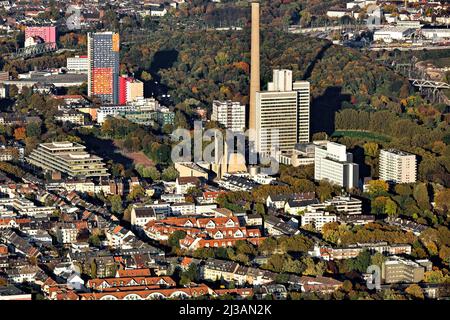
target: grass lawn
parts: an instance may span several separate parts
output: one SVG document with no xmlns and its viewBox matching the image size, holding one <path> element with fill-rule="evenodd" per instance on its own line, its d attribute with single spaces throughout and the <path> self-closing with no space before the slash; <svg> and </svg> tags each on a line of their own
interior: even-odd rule
<svg viewBox="0 0 450 320">
<path fill-rule="evenodd" d="M 350 130 L 337 130 L 333 133 L 332 137 L 344 137 L 344 136 L 352 138 L 362 139 L 363 140 L 384 143 L 388 142 L 392 139 L 388 136 L 368 131 Z"/>
</svg>

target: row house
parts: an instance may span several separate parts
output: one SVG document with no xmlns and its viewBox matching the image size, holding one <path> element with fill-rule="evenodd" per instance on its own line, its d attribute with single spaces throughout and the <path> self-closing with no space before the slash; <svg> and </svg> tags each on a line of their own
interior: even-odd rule
<svg viewBox="0 0 450 320">
<path fill-rule="evenodd" d="M 110 289 L 118 290 L 119 291 L 124 287 L 148 287 L 155 286 L 161 288 L 171 288 L 176 287 L 176 282 L 172 278 L 167 276 L 160 277 L 138 276 L 133 277 L 125 277 L 103 278 L 91 279 L 86 283 L 86 287 L 97 292 L 107 291 Z"/>
<path fill-rule="evenodd" d="M 304 276 L 290 275 L 287 282 L 290 286 L 290 290 L 298 290 L 302 292 L 315 292 L 324 294 L 328 293 L 332 293 L 342 287 L 343 283 L 335 279 L 329 277 L 319 276 L 314 277 L 310 276 Z"/>
<path fill-rule="evenodd" d="M 260 230 L 256 228 L 252 229 L 241 226 L 237 217 L 196 218 L 194 217 L 184 218 L 173 217 L 162 220 L 149 222 L 146 226 L 145 230 L 148 236 L 153 239 L 160 241 L 166 241 L 172 233 L 178 230 L 186 231 L 187 236 L 180 243 L 181 247 L 191 250 L 201 247 L 222 247 L 233 246 L 238 240 L 248 240 L 257 246 L 262 240 Z"/>
<path fill-rule="evenodd" d="M 145 233 L 152 239 L 159 241 L 167 241 L 170 235 L 176 231 L 184 231 L 189 236 L 196 236 L 201 233 L 201 229 L 189 227 L 179 226 L 168 225 L 161 222 L 151 222 L 146 225 Z"/>
<path fill-rule="evenodd" d="M 201 197 L 197 197 L 196 199 L 197 203 L 202 204 L 216 204 L 217 202 L 217 198 L 221 195 L 223 195 L 227 193 L 224 191 L 206 191 L 204 192 L 203 192 Z"/>
<path fill-rule="evenodd" d="M 87 252 L 70 252 L 69 254 L 70 258 L 76 265 L 80 266 L 82 273 L 87 274 L 91 274 L 91 267 L 95 262 L 96 270 L 96 274 L 94 277 L 102 278 L 107 277 L 114 277 L 116 273 L 117 269 L 117 264 L 112 255 L 108 252 L 95 252 L 89 251 Z"/>
<path fill-rule="evenodd" d="M 0 230 L 5 229 L 18 228 L 18 225 L 15 218 L 0 218 Z"/>
<path fill-rule="evenodd" d="M 34 282 L 36 279 L 36 275 L 41 271 L 42 273 L 42 271 L 39 267 L 32 265 L 24 265 L 26 266 L 21 266 L 13 268 L 6 270 L 6 273 L 8 277 L 8 280 L 12 282 L 13 283 Z"/>
<path fill-rule="evenodd" d="M 20 236 L 15 232 L 11 230 L 8 230 L 0 233 L 0 239 L 2 239 L 4 243 L 13 247 L 15 252 L 23 255 L 29 258 L 38 258 L 41 254 L 37 248 L 33 246 L 25 239 Z"/>
<path fill-rule="evenodd" d="M 252 297 L 254 295 L 254 291 L 253 288 L 237 288 L 233 289 L 219 289 L 215 290 L 215 294 L 219 296 L 228 295 L 239 298 L 243 299 Z"/>
<path fill-rule="evenodd" d="M 201 276 L 203 280 L 212 281 L 223 279 L 228 282 L 241 286 L 247 284 L 254 285 L 262 285 L 274 282 L 276 274 L 265 270 L 242 266 L 235 262 L 212 259 L 208 259 L 201 268 Z"/>
<path fill-rule="evenodd" d="M 195 250 L 199 248 L 215 248 L 224 247 L 222 248 L 230 247 L 235 245 L 237 241 L 247 241 L 256 246 L 258 246 L 267 238 L 263 237 L 259 237 L 233 238 L 211 239 L 206 239 L 201 236 L 195 238 L 188 236 L 180 242 L 180 247 L 188 250 Z"/>
<path fill-rule="evenodd" d="M 328 261 L 331 260 L 338 260 L 356 258 L 362 251 L 366 250 L 372 252 L 378 252 L 383 254 L 396 255 L 406 254 L 409 255 L 411 254 L 411 245 L 407 244 L 393 244 L 389 245 L 387 242 L 381 242 L 379 243 L 360 243 L 352 245 L 346 247 L 336 248 L 319 246 L 315 245 L 314 249 L 309 252 L 310 255 L 321 258 Z"/>
<path fill-rule="evenodd" d="M 151 300 L 174 299 L 188 299 L 208 295 L 214 295 L 214 290 L 203 284 L 192 286 L 193 287 L 183 288 L 156 289 L 144 290 L 121 291 L 115 292 L 105 292 L 85 293 L 79 294 L 80 300 Z"/>
</svg>

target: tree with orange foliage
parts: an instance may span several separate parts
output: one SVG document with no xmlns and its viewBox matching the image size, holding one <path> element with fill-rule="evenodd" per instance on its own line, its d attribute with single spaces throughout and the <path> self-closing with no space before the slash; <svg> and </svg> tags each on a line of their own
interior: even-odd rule
<svg viewBox="0 0 450 320">
<path fill-rule="evenodd" d="M 16 140 L 24 140 L 26 137 L 26 129 L 23 127 L 19 127 L 14 130 L 14 136 Z"/>
<path fill-rule="evenodd" d="M 248 63 L 241 61 L 242 62 L 238 62 L 234 64 L 235 67 L 242 70 L 247 74 L 251 73 L 250 72 L 250 67 Z"/>
</svg>

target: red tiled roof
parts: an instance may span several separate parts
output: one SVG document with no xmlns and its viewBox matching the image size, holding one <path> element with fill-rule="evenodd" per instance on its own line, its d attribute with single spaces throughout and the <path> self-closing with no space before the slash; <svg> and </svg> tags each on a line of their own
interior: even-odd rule
<svg viewBox="0 0 450 320">
<path fill-rule="evenodd" d="M 195 287 L 185 288 L 160 289 L 137 291 L 113 292 L 85 293 L 79 294 L 79 295 L 82 300 L 98 300 L 106 297 L 110 298 L 113 297 L 120 300 L 126 299 L 126 298 L 131 296 L 131 295 L 140 297 L 141 299 L 164 298 L 168 298 L 175 297 L 180 294 L 183 294 L 189 297 L 202 296 L 213 292 L 209 287 L 203 284 L 201 284 Z"/>
<path fill-rule="evenodd" d="M 94 288 L 99 291 L 103 291 L 105 288 L 102 287 L 103 284 L 107 288 L 117 288 L 133 286 L 138 287 L 157 286 L 158 288 L 162 285 L 171 287 L 175 287 L 176 285 L 175 281 L 170 277 L 166 276 L 160 277 L 146 277 L 148 276 L 141 277 L 138 276 L 134 277 L 127 277 L 105 278 L 92 279 L 87 282 L 87 288 Z M 139 289 L 142 290 L 142 288 Z"/>
<path fill-rule="evenodd" d="M 122 278 L 123 277 L 144 277 L 151 276 L 151 272 L 150 269 L 129 269 L 125 270 L 117 270 L 117 273 L 118 277 Z"/>
<path fill-rule="evenodd" d="M 220 296 L 221 295 L 229 294 L 233 295 L 238 295 L 243 297 L 252 296 L 254 292 L 253 289 L 254 288 L 238 288 L 234 289 L 220 289 L 214 290 L 216 294 Z"/>
</svg>

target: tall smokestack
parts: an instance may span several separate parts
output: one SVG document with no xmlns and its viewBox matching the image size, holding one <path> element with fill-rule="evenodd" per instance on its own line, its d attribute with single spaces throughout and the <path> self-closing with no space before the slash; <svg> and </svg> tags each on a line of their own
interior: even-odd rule
<svg viewBox="0 0 450 320">
<path fill-rule="evenodd" d="M 249 123 L 249 129 L 256 130 L 256 92 L 260 91 L 260 5 L 259 1 L 252 0 L 251 5 L 252 12 L 251 29 L 251 68 L 250 91 L 250 98 Z"/>
</svg>

